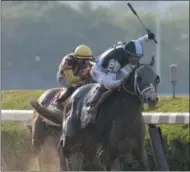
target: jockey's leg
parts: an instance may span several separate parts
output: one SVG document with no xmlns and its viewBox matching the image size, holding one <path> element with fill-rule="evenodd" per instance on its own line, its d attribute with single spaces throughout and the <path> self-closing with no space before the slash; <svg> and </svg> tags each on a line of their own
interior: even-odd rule
<svg viewBox="0 0 190 172">
<path fill-rule="evenodd" d="M 56 105 L 54 106 L 61 107 L 61 103 L 65 101 L 74 91 L 75 90 L 73 86 L 69 86 L 71 87 L 68 87 L 66 91 L 60 98 L 56 100 L 54 104 Z"/>
<path fill-rule="evenodd" d="M 100 104 L 102 104 L 106 99 L 113 91 L 114 90 L 109 90 L 105 92 L 104 92 L 98 100 L 98 101 L 95 106 L 91 107 L 90 111 L 97 111 L 98 108 Z"/>
<path fill-rule="evenodd" d="M 82 83 L 79 83 L 74 86 L 73 85 L 68 88 L 67 89 L 65 93 L 58 99 L 55 101 L 55 105 L 59 107 L 61 107 L 61 103 L 65 101 L 67 98 L 71 96 L 74 91 L 82 85 Z"/>
</svg>

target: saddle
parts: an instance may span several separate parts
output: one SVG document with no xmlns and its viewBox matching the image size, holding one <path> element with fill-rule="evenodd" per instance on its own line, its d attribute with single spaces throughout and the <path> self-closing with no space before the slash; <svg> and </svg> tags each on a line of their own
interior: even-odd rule
<svg viewBox="0 0 190 172">
<path fill-rule="evenodd" d="M 90 123 L 92 117 L 91 115 L 95 116 L 96 118 L 96 114 L 90 114 L 89 112 L 90 106 L 89 106 L 93 99 L 96 94 L 97 91 L 100 86 L 101 85 L 97 84 L 96 85 L 92 87 L 92 88 L 89 92 L 85 98 L 82 109 L 81 118 L 81 127 L 84 128 Z M 104 103 L 107 98 L 111 95 L 114 90 L 108 90 L 102 94 L 95 108 L 97 108 L 98 109 L 102 103 Z M 97 112 L 98 114 L 98 111 Z"/>
<path fill-rule="evenodd" d="M 64 140 L 66 136 L 67 138 L 71 138 L 76 134 L 78 130 L 86 128 L 88 128 L 88 130 L 98 141 L 102 140 L 105 134 L 103 134 L 110 130 L 110 122 L 107 121 L 111 121 L 113 117 L 108 114 L 102 114 L 99 119 L 98 114 L 99 111 L 97 111 L 97 118 L 94 120 L 96 121 L 94 125 L 89 125 L 91 121 L 91 115 L 95 115 L 90 113 L 89 112 L 90 104 L 97 91 L 100 86 L 99 84 L 95 84 L 81 100 L 82 101 L 72 101 L 71 104 L 73 105 L 71 105 L 73 109 L 68 111 L 70 117 L 64 122 L 62 127 L 64 132 L 63 138 L 60 139 Z M 114 90 L 104 92 L 99 100 L 98 104 L 101 105 L 112 94 Z M 94 132 L 94 128 L 95 126 L 96 130 Z M 103 119 L 106 118 L 105 120 Z"/>
</svg>

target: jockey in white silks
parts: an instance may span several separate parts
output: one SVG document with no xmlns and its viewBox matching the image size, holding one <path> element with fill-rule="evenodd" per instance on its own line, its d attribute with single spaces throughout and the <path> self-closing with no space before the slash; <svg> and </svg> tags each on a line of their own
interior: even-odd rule
<svg viewBox="0 0 190 172">
<path fill-rule="evenodd" d="M 125 77 L 129 76 L 129 75 L 132 70 L 143 56 L 143 48 L 142 44 L 144 41 L 153 40 L 155 36 L 152 32 L 147 33 L 149 34 L 143 36 L 136 40 L 132 40 L 127 43 L 117 44 L 110 48 L 100 55 L 98 60 L 91 70 L 91 75 L 94 81 L 95 81 L 100 84 L 100 86 L 97 91 L 96 94 L 90 104 L 90 107 L 88 112 L 90 112 L 95 115 L 91 115 L 90 115 L 92 119 L 90 120 L 95 120 L 95 116 L 98 106 L 96 106 L 101 97 L 101 96 L 105 91 L 116 88 L 121 85 L 122 82 Z"/>
</svg>

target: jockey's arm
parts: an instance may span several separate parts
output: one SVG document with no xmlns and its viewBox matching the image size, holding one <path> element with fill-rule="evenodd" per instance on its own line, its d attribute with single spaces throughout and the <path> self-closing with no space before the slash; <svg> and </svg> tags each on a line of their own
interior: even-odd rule
<svg viewBox="0 0 190 172">
<path fill-rule="evenodd" d="M 71 85 L 67 80 L 65 76 L 63 75 L 63 71 L 62 70 L 58 70 L 57 73 L 57 78 L 56 76 L 58 83 L 60 83 L 61 86 L 67 88 L 71 86 Z"/>
<path fill-rule="evenodd" d="M 113 89 L 119 86 L 120 86 L 121 83 L 123 78 L 119 78 L 119 79 L 116 78 L 116 74 L 117 74 L 119 70 L 120 72 L 120 65 L 118 61 L 113 59 L 109 61 L 109 63 L 107 68 L 104 68 L 98 65 L 98 63 L 95 64 L 95 67 L 94 65 L 91 71 L 91 74 L 93 79 L 100 84 L 104 85 L 105 88 L 109 89 Z"/>
<path fill-rule="evenodd" d="M 147 42 L 149 40 L 153 40 L 155 36 L 154 33 L 150 32 L 147 34 L 146 34 L 143 36 L 137 39 L 136 41 L 139 41 L 141 44 L 146 41 Z"/>
<path fill-rule="evenodd" d="M 129 77 L 129 75 L 132 71 L 135 66 L 135 65 L 128 64 L 126 65 L 122 68 L 121 67 L 121 71 L 125 77 L 125 79 L 128 75 Z"/>
<path fill-rule="evenodd" d="M 57 80 L 60 84 L 61 86 L 67 88 L 71 86 L 71 84 L 69 83 L 64 75 L 64 74 L 63 70 L 64 72 L 66 66 L 65 64 L 66 62 L 65 58 L 67 57 L 64 57 L 61 62 L 58 68 L 57 75 L 56 76 Z"/>
<path fill-rule="evenodd" d="M 142 43 L 149 40 L 148 38 L 148 34 L 145 35 L 137 39 L 137 41 L 140 41 Z"/>
<path fill-rule="evenodd" d="M 112 79 L 112 75 L 115 73 L 108 73 L 106 76 L 101 78 L 99 83 L 103 85 L 104 85 L 105 88 L 109 89 L 113 89 L 119 87 L 117 86 L 121 86 L 120 85 L 122 81 L 123 80 L 116 80 Z"/>
</svg>

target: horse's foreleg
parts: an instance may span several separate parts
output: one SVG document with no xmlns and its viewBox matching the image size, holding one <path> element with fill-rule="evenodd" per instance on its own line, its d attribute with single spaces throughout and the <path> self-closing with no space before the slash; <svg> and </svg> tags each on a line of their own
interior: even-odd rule
<svg viewBox="0 0 190 172">
<path fill-rule="evenodd" d="M 85 145 L 81 153 L 83 153 L 83 157 L 82 170 L 85 171 L 101 171 L 102 169 L 100 165 L 97 160 L 97 144 L 95 139 L 87 137 L 89 138 L 82 140 L 84 141 L 84 145 Z"/>
<path fill-rule="evenodd" d="M 122 155 L 119 159 L 119 163 L 120 169 L 121 171 L 125 171 L 124 165 L 125 161 L 124 155 L 123 157 Z"/>
<path fill-rule="evenodd" d="M 94 158 L 94 155 L 90 156 L 91 157 L 87 156 L 84 156 L 82 167 L 82 170 L 85 171 L 101 171 L 102 170 L 100 166 L 99 167 L 98 163 L 94 162 L 92 159 L 93 156 Z"/>
<path fill-rule="evenodd" d="M 145 170 L 149 171 L 150 167 L 149 169 L 148 157 L 147 152 L 145 148 L 145 146 L 142 151 L 143 151 L 141 159 L 142 159 L 143 167 L 144 165 Z"/>
<path fill-rule="evenodd" d="M 35 166 L 36 164 L 37 171 L 40 171 L 40 167 L 39 160 L 37 156 L 34 157 Z"/>
<path fill-rule="evenodd" d="M 101 164 L 103 166 L 104 170 L 109 171 L 111 171 L 112 167 L 113 164 L 117 156 L 116 155 L 114 152 L 115 151 L 110 151 L 107 149 L 102 150 L 99 154 L 100 165 Z"/>
<path fill-rule="evenodd" d="M 115 159 L 116 159 L 116 156 L 114 154 L 110 154 L 107 160 L 106 166 L 106 170 L 109 171 L 111 171 L 112 167 L 113 164 Z"/>
<path fill-rule="evenodd" d="M 135 159 L 139 162 L 139 169 L 137 170 L 148 171 L 149 171 L 149 165 L 147 155 L 147 153 L 144 147 L 141 149 L 137 149 L 135 150 L 133 155 Z"/>
<path fill-rule="evenodd" d="M 65 160 L 66 166 L 64 167 L 66 167 L 68 171 L 72 171 L 72 168 L 71 163 L 69 158 L 65 158 Z"/>
<path fill-rule="evenodd" d="M 63 148 L 60 144 L 59 151 L 59 171 L 70 171 L 71 169 L 68 159 L 64 156 L 63 149 Z"/>
<path fill-rule="evenodd" d="M 147 152 L 145 148 L 144 141 L 145 143 L 145 126 L 143 118 L 142 117 L 142 122 L 138 125 L 140 125 L 139 132 L 137 132 L 137 135 L 135 139 L 134 138 L 134 143 L 132 147 L 133 148 L 132 151 L 134 153 L 133 155 L 135 159 L 139 161 L 140 168 L 139 170 L 145 171 L 149 171 L 149 165 L 148 161 Z"/>
<path fill-rule="evenodd" d="M 139 170 L 145 171 L 149 171 L 149 165 L 148 161 L 147 152 L 144 145 L 144 137 L 145 137 L 144 135 L 145 131 L 143 127 L 144 132 L 143 130 L 142 132 L 139 136 L 139 137 L 136 138 L 134 142 L 132 152 L 133 152 L 133 156 L 139 163 Z"/>
<path fill-rule="evenodd" d="M 111 171 L 113 163 L 115 159 L 116 158 L 112 156 L 112 158 L 111 156 L 107 162 L 106 169 L 107 171 Z"/>
</svg>

